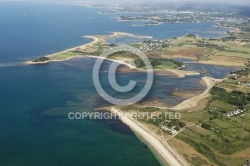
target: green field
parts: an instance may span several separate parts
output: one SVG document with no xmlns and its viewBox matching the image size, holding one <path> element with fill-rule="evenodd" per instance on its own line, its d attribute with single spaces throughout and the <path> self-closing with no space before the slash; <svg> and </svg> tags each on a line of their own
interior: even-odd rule
<svg viewBox="0 0 250 166">
<path fill-rule="evenodd" d="M 233 45 L 235 46 L 231 46 L 225 49 L 228 51 L 231 52 L 237 52 L 241 53 L 250 54 L 250 48 L 249 47 L 237 46 Z"/>
<path fill-rule="evenodd" d="M 76 52 L 65 52 L 61 53 L 55 54 L 51 56 L 48 56 L 50 60 L 63 60 L 74 57 L 81 55 L 80 54 Z"/>
<path fill-rule="evenodd" d="M 213 87 L 210 93 L 211 93 L 206 109 L 204 110 L 193 112 L 181 112 L 182 116 L 182 121 L 188 124 L 196 123 L 197 124 L 186 128 L 183 132 L 176 136 L 176 138 L 181 140 L 193 147 L 196 151 L 202 154 L 213 163 L 218 165 L 225 166 L 243 165 L 248 158 L 244 155 L 248 150 L 250 146 L 250 93 L 243 91 L 233 91 L 236 89 L 241 89 L 241 85 L 234 84 L 238 81 L 233 79 L 229 79 Z M 249 78 L 249 74 L 248 69 L 235 72 L 240 75 L 239 80 Z M 233 112 L 241 107 L 245 109 L 243 113 L 229 117 L 228 118 L 227 114 Z M 234 154 L 241 154 L 241 157 Z M 191 162 L 196 162 L 192 160 Z"/>
<path fill-rule="evenodd" d="M 162 62 L 161 65 L 155 66 L 154 65 L 154 69 L 175 69 L 179 67 L 179 66 L 172 62 L 168 62 L 170 61 L 166 62 Z"/>
<path fill-rule="evenodd" d="M 159 108 L 151 107 L 143 107 L 138 109 L 140 110 L 138 111 L 145 112 L 153 112 L 161 110 Z"/>
</svg>

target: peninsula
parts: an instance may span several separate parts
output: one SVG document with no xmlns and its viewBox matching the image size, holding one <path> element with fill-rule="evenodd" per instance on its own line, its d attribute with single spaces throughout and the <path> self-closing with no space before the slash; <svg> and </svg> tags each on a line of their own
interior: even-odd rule
<svg viewBox="0 0 250 166">
<path fill-rule="evenodd" d="M 208 39 L 200 38 L 194 34 L 188 34 L 182 37 L 164 40 L 153 40 L 148 36 L 139 36 L 126 33 L 116 32 L 110 35 L 96 36 L 84 36 L 93 39 L 93 42 L 44 57 L 40 57 L 33 61 L 24 62 L 27 64 L 34 64 L 68 60 L 77 57 L 86 57 L 103 58 L 99 56 L 103 50 L 116 46 L 116 44 L 107 42 L 111 38 L 128 37 L 139 38 L 143 39 L 142 42 L 134 43 L 128 45 L 138 48 L 148 56 L 152 64 L 156 74 L 163 74 L 170 73 L 180 78 L 190 75 L 198 75 L 203 72 L 181 70 L 184 66 L 191 63 L 210 64 L 224 66 L 234 66 L 239 68 L 239 71 L 233 71 L 230 76 L 223 79 L 216 79 L 208 77 L 203 77 L 201 82 L 206 86 L 205 91 L 197 96 L 193 96 L 173 107 L 167 107 L 162 104 L 158 103 L 161 106 L 140 104 L 140 103 L 130 106 L 111 107 L 99 108 L 107 110 L 119 115 L 121 120 L 131 128 L 136 133 L 145 140 L 148 145 L 153 148 L 164 161 L 171 165 L 187 165 L 191 164 L 212 165 L 236 165 L 241 164 L 249 158 L 249 125 L 244 125 L 249 123 L 249 118 L 250 100 L 249 96 L 250 82 L 250 62 L 249 58 L 250 50 L 249 44 L 245 41 L 247 36 L 249 36 L 249 32 L 237 29 L 237 31 L 228 32 L 230 37 L 219 39 Z M 107 59 L 123 64 L 130 68 L 125 71 L 134 70 L 143 71 L 145 66 L 136 56 L 128 52 L 120 52 L 112 55 Z M 181 119 L 171 119 L 139 120 L 127 117 L 124 113 L 152 113 L 179 112 L 183 115 Z M 191 60 L 187 62 L 179 62 L 175 58 L 183 58 Z M 228 146 L 232 147 L 229 149 L 224 149 Z M 225 100 L 223 96 L 228 96 Z M 236 128 L 233 123 L 237 123 Z"/>
</svg>

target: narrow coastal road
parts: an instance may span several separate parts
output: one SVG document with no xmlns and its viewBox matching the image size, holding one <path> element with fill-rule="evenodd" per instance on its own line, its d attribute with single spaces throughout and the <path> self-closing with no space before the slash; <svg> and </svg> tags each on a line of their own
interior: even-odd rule
<svg viewBox="0 0 250 166">
<path fill-rule="evenodd" d="M 164 160 L 167 163 L 171 166 L 185 166 L 189 165 L 169 144 L 164 144 L 158 139 L 149 132 L 143 128 L 142 124 L 139 124 L 133 120 L 129 118 L 123 113 L 117 109 L 113 107 L 111 108 L 111 112 L 119 116 L 120 120 L 128 126 L 135 132 L 138 134 L 154 148 Z"/>
</svg>

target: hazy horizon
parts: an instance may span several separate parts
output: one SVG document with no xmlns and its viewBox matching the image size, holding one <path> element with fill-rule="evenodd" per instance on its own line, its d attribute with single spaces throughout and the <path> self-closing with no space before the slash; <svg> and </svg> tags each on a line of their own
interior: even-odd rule
<svg viewBox="0 0 250 166">
<path fill-rule="evenodd" d="M 88 1 L 82 0 L 74 0 L 76 1 L 68 0 L 10 0 L 12 1 L 21 2 L 26 1 L 43 2 L 68 2 L 72 3 L 77 2 L 93 3 L 97 2 L 110 3 L 108 2 L 117 3 L 154 3 L 170 3 L 168 2 L 175 3 L 189 3 L 206 4 L 217 4 L 234 5 L 246 5 L 250 6 L 250 1 L 248 0 L 243 0 L 233 1 L 233 2 L 230 0 L 219 0 L 221 1 L 215 0 L 208 0 L 210 1 L 204 0 L 167 0 L 169 1 L 163 0 L 139 0 L 135 1 L 131 0 L 86 0 Z M 10 1 L 8 0 L 0 0 L 1 1 Z"/>
</svg>

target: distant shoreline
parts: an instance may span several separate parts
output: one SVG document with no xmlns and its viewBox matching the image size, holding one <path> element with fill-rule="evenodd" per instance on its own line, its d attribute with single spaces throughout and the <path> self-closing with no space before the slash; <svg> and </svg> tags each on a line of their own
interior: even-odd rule
<svg viewBox="0 0 250 166">
<path fill-rule="evenodd" d="M 52 54 L 46 56 L 44 57 L 52 58 L 60 54 L 65 53 L 76 50 L 77 49 L 87 49 L 93 51 L 92 48 L 95 44 L 100 43 L 106 43 L 106 40 L 109 38 L 115 38 L 123 36 L 125 36 L 137 38 L 153 38 L 150 36 L 140 36 L 128 33 L 122 32 L 112 32 L 114 33 L 110 35 L 90 36 L 84 36 L 84 38 L 90 38 L 94 40 L 92 42 L 83 45 L 67 49 L 63 51 Z M 29 65 L 44 64 L 52 62 L 60 62 L 70 60 L 76 58 L 81 58 L 85 57 L 98 58 L 104 59 L 103 57 L 91 55 L 73 55 L 75 56 L 64 58 L 66 59 L 50 59 L 46 61 L 42 62 L 26 61 L 22 64 Z M 184 78 L 186 76 L 197 75 L 201 74 L 200 73 L 193 71 L 184 71 L 176 69 L 154 69 L 155 72 L 160 74 L 164 74 L 165 72 L 174 74 L 175 75 L 180 78 Z M 107 58 L 104 58 L 107 60 L 119 63 L 124 65 L 130 68 L 130 69 L 134 69 L 140 71 L 146 71 L 143 69 L 137 68 L 128 63 L 124 62 L 124 61 Z"/>
<path fill-rule="evenodd" d="M 185 166 L 189 165 L 185 159 L 174 149 L 167 143 L 162 142 L 158 137 L 152 133 L 150 133 L 148 129 L 137 121 L 125 116 L 118 108 L 111 107 L 109 111 L 116 114 L 120 117 L 120 120 L 146 141 L 160 156 L 166 164 L 177 166 Z M 199 101 L 209 96 L 209 92 L 214 85 L 218 82 L 225 80 L 223 79 L 216 79 L 209 77 L 203 77 L 202 79 L 207 87 L 204 92 L 199 95 L 189 99 L 185 100 L 177 105 L 169 108 L 165 107 L 157 107 L 161 109 L 182 110 L 188 109 L 198 105 Z M 112 37 L 128 36 L 131 37 L 141 37 L 136 35 L 125 33 L 119 32 L 115 32 L 111 35 L 105 36 L 86 36 L 84 37 L 93 39 L 93 41 L 87 44 L 77 47 L 76 47 L 57 53 L 46 56 L 50 58 L 62 53 L 65 53 L 71 51 L 75 51 L 75 49 L 79 49 L 88 50 L 89 52 L 93 51 L 94 53 L 96 44 L 107 44 L 106 39 Z M 134 69 L 137 71 L 141 71 L 145 72 L 145 69 L 139 69 L 124 61 L 111 59 L 98 56 L 90 55 L 81 55 L 77 54 L 73 56 L 63 59 L 51 59 L 45 62 L 36 62 L 28 61 L 23 64 L 42 64 L 52 62 L 57 62 L 69 60 L 75 58 L 81 58 L 85 57 L 94 58 L 104 59 L 121 64 L 126 66 L 130 69 Z M 165 69 L 157 70 L 159 69 L 154 69 L 155 72 L 159 74 L 164 74 L 164 72 L 168 72 L 173 74 L 180 78 L 192 75 L 200 75 L 200 73 L 193 71 L 188 71 L 169 69 Z M 210 61 L 209 63 L 217 65 L 218 61 Z M 147 35 L 141 38 L 149 38 Z M 226 63 L 222 63 L 223 66 Z"/>
<path fill-rule="evenodd" d="M 45 56 L 45 57 L 49 58 L 49 60 L 42 62 L 35 62 L 30 60 L 28 61 L 23 62 L 23 64 L 42 64 L 51 62 L 55 62 L 66 61 L 74 58 L 85 57 L 83 56 L 99 57 L 90 54 L 94 52 L 97 50 L 94 50 L 95 45 L 102 44 L 108 44 L 106 39 L 112 38 L 116 38 L 124 36 L 126 37 L 143 38 L 148 39 L 152 39 L 152 37 L 150 36 L 141 36 L 128 33 L 124 32 L 114 32 L 110 35 L 95 35 L 97 36 L 92 35 L 82 36 L 85 38 L 89 38 L 94 40 L 90 42 L 89 43 L 71 48 L 55 53 Z M 230 66 L 240 67 L 244 67 L 246 65 L 236 62 L 238 61 L 225 61 L 219 60 L 220 56 L 217 55 L 217 59 L 203 60 L 196 62 L 186 62 L 189 63 L 210 64 L 211 65 Z M 58 59 L 56 59 L 58 55 L 69 52 L 79 50 L 77 49 L 83 50 L 89 53 L 88 55 L 82 55 L 76 54 L 69 57 L 61 57 Z M 180 55 L 176 54 L 178 55 L 173 55 L 172 59 L 173 58 L 177 57 L 180 58 L 190 58 L 183 55 Z M 183 37 L 178 37 L 178 39 L 184 38 L 186 36 L 181 36 Z M 176 73 L 176 69 L 171 71 Z M 120 62 L 124 64 L 126 63 L 124 62 Z M 225 57 L 223 56 L 221 56 L 221 57 Z M 108 59 L 111 60 L 113 59 Z"/>
<path fill-rule="evenodd" d="M 90 53 L 93 52 L 92 46 L 93 48 L 94 46 L 94 45 L 99 43 L 106 44 L 107 44 L 107 41 L 105 41 L 109 38 L 118 38 L 124 36 L 136 38 L 140 38 L 151 39 L 153 38 L 150 36 L 141 36 L 128 33 L 122 32 L 114 32 L 110 35 L 103 35 L 95 36 L 91 35 L 83 36 L 85 38 L 89 38 L 94 40 L 86 44 L 70 48 L 59 52 L 47 55 L 45 57 L 51 58 L 55 57 L 55 56 L 60 54 L 65 53 L 72 51 L 74 51 L 78 49 L 88 49 L 88 50 Z M 85 55 L 75 55 L 71 57 L 58 60 L 59 59 L 50 59 L 44 62 L 35 62 L 31 60 L 23 62 L 23 64 L 41 64 L 58 61 L 66 61 L 75 58 L 87 56 Z M 92 56 L 94 57 L 96 56 L 90 55 L 86 55 L 88 56 Z"/>
</svg>

